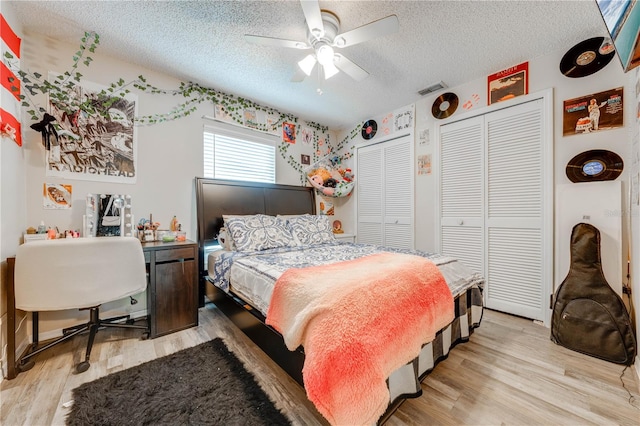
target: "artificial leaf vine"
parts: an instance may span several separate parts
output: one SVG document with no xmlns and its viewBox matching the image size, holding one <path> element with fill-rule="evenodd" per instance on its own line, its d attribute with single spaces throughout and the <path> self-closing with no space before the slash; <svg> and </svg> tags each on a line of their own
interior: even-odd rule
<svg viewBox="0 0 640 426">
<path fill-rule="evenodd" d="M 261 111 L 271 117 L 270 124 L 256 123 L 252 127 L 259 131 L 268 132 L 278 131 L 284 122 L 298 123 L 297 117 L 263 106 L 244 98 L 235 96 L 202 86 L 193 82 L 181 82 L 178 88 L 173 90 L 162 89 L 150 84 L 144 76 L 140 75 L 133 81 L 126 81 L 120 78 L 97 93 L 98 101 L 77 95 L 83 75 L 80 71 L 80 66 L 89 67 L 93 60 L 90 54 L 95 52 L 100 43 L 99 35 L 94 32 L 85 32 L 78 49 L 74 54 L 71 69 L 54 77 L 50 82 L 43 74 L 35 72 L 30 73 L 19 68 L 15 59 L 9 51 L 4 53 L 4 61 L 19 79 L 24 89 L 20 93 L 21 106 L 25 108 L 32 121 L 39 121 L 47 111 L 34 98 L 39 95 L 48 95 L 50 103 L 60 110 L 70 115 L 80 112 L 90 115 L 100 114 L 107 115 L 110 107 L 131 92 L 132 88 L 147 94 L 172 95 L 184 100 L 167 112 L 134 117 L 134 125 L 151 125 L 174 120 L 185 117 L 196 111 L 199 104 L 206 102 L 223 109 L 227 116 L 236 123 L 245 126 L 244 112 L 249 109 Z M 327 127 L 314 122 L 307 122 L 307 126 L 313 128 L 313 162 L 342 150 L 359 133 L 357 127 L 335 147 L 330 144 Z M 304 166 L 288 152 L 290 144 L 281 141 L 279 148 L 280 154 L 301 177 L 301 183 L 305 182 Z M 351 145 L 341 156 L 341 160 L 351 158 L 355 146 Z M 11 78 L 11 91 L 19 91 Z M 296 132 L 300 133 L 300 126 L 296 126 Z"/>
</svg>

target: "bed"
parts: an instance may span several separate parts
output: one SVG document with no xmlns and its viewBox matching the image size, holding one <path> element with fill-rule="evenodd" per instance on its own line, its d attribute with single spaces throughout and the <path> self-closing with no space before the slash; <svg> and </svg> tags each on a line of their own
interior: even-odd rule
<svg viewBox="0 0 640 426">
<path fill-rule="evenodd" d="M 196 191 L 201 292 L 224 313 L 271 358 L 305 389 L 310 399 L 330 423 L 384 423 L 406 398 L 419 397 L 422 393 L 420 383 L 439 361 L 445 359 L 452 347 L 467 340 L 481 321 L 483 279 L 455 259 L 435 254 L 340 242 L 327 236 L 317 240 L 307 240 L 303 229 L 327 219 L 315 215 L 315 200 L 313 188 L 283 185 L 252 183 L 196 178 Z M 221 247 L 217 238 L 223 225 L 231 226 L 237 238 L 239 225 L 245 226 L 247 217 L 265 223 L 268 231 L 283 226 L 292 232 L 293 239 L 282 238 L 280 247 L 255 247 L 239 238 L 236 247 Z M 354 374 L 353 379 L 330 378 L 331 374 L 318 368 L 331 364 L 346 363 L 345 372 Z M 321 281 L 331 288 L 327 295 L 314 292 L 299 293 L 318 277 L 324 277 Z M 307 312 L 323 312 L 324 325 L 307 324 Z M 383 346 L 369 343 L 381 340 L 397 342 L 390 350 L 372 351 L 367 348 Z M 391 317 L 406 314 L 401 328 L 391 325 Z M 384 317 L 369 313 L 372 306 L 385 306 Z M 392 276 L 408 275 L 406 281 L 383 275 L 397 266 Z M 366 349 L 361 341 L 353 342 L 351 335 L 366 336 Z M 432 286 L 434 296 L 424 297 L 423 286 Z M 396 299 L 404 299 L 407 305 L 393 308 Z M 351 277 L 349 284 L 329 277 Z M 437 314 L 421 315 L 420 310 L 432 309 Z M 329 318 L 330 312 L 341 312 L 339 318 Z M 397 356 L 412 356 L 399 364 Z M 391 287 L 390 281 L 398 281 L 402 287 Z M 360 327 L 357 332 L 348 331 L 347 327 Z M 390 292 L 397 296 L 383 302 Z M 326 350 L 324 341 L 334 342 Z M 345 403 L 345 394 L 354 400 Z M 397 348 L 408 348 L 406 354 Z"/>
</svg>

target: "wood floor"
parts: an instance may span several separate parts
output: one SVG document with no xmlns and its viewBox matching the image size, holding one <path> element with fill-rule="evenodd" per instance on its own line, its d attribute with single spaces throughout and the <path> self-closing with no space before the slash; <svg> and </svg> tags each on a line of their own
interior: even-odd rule
<svg viewBox="0 0 640 426">
<path fill-rule="evenodd" d="M 632 400 L 619 379 L 624 367 L 573 352 L 552 343 L 549 338 L 549 330 L 528 320 L 486 310 L 483 321 L 468 343 L 458 345 L 451 353 L 423 382 L 423 397 L 406 401 L 386 424 L 391 426 L 414 425 L 640 425 L 640 400 L 638 383 L 633 370 L 627 369 L 623 377 L 626 386 L 633 394 Z M 0 386 L 0 424 L 7 426 L 20 425 L 63 425 L 72 389 L 88 381 L 218 337 L 224 338 L 229 346 L 256 376 L 262 386 L 296 425 L 322 425 L 326 423 L 307 399 L 302 389 L 269 359 L 211 304 L 200 309 L 200 326 L 151 340 L 141 341 L 132 330 L 100 330 L 92 353 L 90 370 L 82 374 L 73 374 L 73 365 L 83 357 L 86 338 L 79 337 L 39 354 L 34 369 L 20 374 L 13 380 L 3 380 Z"/>
</svg>

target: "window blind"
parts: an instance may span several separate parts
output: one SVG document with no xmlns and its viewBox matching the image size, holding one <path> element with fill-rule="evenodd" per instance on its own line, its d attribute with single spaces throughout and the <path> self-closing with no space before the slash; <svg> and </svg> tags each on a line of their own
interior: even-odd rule
<svg viewBox="0 0 640 426">
<path fill-rule="evenodd" d="M 206 127 L 203 134 L 203 177 L 223 179 L 271 183 L 275 183 L 275 143 L 252 140 L 250 136 L 239 135 L 238 137 L 220 132 Z"/>
</svg>

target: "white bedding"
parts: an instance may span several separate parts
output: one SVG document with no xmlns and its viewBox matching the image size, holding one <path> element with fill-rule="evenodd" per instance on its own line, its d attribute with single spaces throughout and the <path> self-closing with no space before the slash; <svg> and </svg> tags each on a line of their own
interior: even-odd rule
<svg viewBox="0 0 640 426">
<path fill-rule="evenodd" d="M 300 267 L 337 262 L 383 251 L 406 252 L 427 257 L 438 266 L 454 296 L 455 297 L 474 285 L 482 287 L 483 279 L 480 275 L 474 273 L 465 265 L 450 257 L 417 251 L 393 250 L 377 246 L 360 244 L 336 243 L 300 248 L 267 250 L 250 254 L 241 254 L 220 250 L 209 253 L 208 268 L 209 275 L 214 284 L 226 291 L 231 291 L 266 315 L 275 282 L 285 270 L 291 267 Z M 220 278 L 226 273 L 227 279 Z"/>
</svg>

